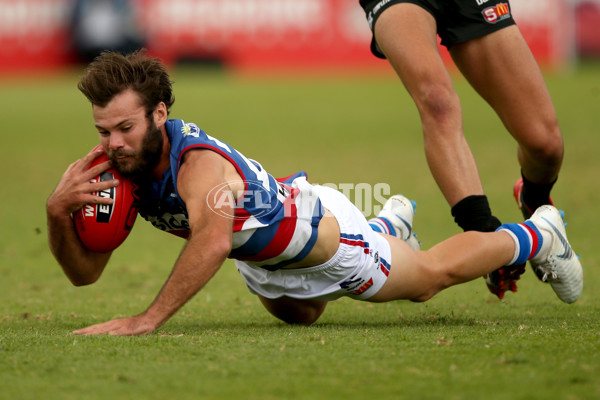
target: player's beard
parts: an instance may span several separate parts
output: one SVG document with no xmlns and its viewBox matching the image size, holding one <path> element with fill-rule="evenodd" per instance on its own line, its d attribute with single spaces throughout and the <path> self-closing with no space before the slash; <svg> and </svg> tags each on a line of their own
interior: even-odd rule
<svg viewBox="0 0 600 400">
<path fill-rule="evenodd" d="M 164 143 L 162 133 L 153 120 L 149 117 L 149 126 L 142 141 L 141 149 L 137 152 L 126 152 L 118 150 L 114 151 L 109 151 L 108 156 L 114 167 L 123 177 L 134 180 L 148 180 L 152 172 L 160 160 Z M 134 159 L 127 163 L 120 163 L 118 157 L 121 156 L 127 156 Z"/>
</svg>

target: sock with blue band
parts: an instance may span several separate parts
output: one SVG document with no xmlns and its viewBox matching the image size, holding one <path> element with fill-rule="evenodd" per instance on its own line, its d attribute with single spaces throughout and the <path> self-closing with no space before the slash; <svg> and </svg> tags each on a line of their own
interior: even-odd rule
<svg viewBox="0 0 600 400">
<path fill-rule="evenodd" d="M 528 221 L 518 224 L 503 224 L 495 231 L 505 231 L 511 235 L 515 243 L 515 253 L 512 260 L 506 265 L 520 265 L 524 264 L 539 253 L 544 241 L 542 234 L 532 222 Z"/>
<path fill-rule="evenodd" d="M 369 220 L 368 222 L 372 229 L 376 232 L 384 233 L 389 235 L 396 236 L 396 231 L 392 224 L 385 218 L 381 217 L 376 217 Z"/>
</svg>

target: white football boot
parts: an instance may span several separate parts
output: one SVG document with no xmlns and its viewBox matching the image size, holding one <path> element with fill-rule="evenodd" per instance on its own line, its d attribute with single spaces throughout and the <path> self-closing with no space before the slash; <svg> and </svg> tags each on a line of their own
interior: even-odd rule
<svg viewBox="0 0 600 400">
<path fill-rule="evenodd" d="M 552 243 L 547 246 L 543 244 L 541 252 L 530 260 L 531 266 L 542 281 L 549 283 L 561 301 L 568 303 L 574 303 L 579 297 L 583 288 L 583 269 L 578 257 L 571 247 L 567 239 L 564 223 L 559 211 L 554 207 L 547 204 L 538 208 L 529 220 L 541 231 L 549 233 L 552 238 Z"/>
<path fill-rule="evenodd" d="M 395 236 L 400 238 L 406 242 L 413 250 L 420 250 L 421 246 L 416 236 L 412 231 L 413 221 L 416 208 L 416 202 L 410 200 L 401 194 L 397 194 L 392 196 L 387 200 L 382 209 L 377 216 L 385 219 L 391 223 L 395 232 L 391 232 Z"/>
</svg>

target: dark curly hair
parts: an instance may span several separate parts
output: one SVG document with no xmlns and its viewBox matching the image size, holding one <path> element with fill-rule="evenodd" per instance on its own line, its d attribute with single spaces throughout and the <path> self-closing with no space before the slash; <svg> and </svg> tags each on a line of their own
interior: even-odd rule
<svg viewBox="0 0 600 400">
<path fill-rule="evenodd" d="M 124 55 L 119 53 L 107 51 L 102 53 L 90 63 L 78 84 L 78 88 L 93 105 L 104 107 L 118 94 L 127 89 L 132 89 L 140 95 L 147 113 L 151 113 L 160 102 L 164 102 L 168 113 L 175 100 L 172 91 L 172 82 L 165 66 L 159 59 L 149 56 L 144 48 L 132 53 Z"/>
</svg>

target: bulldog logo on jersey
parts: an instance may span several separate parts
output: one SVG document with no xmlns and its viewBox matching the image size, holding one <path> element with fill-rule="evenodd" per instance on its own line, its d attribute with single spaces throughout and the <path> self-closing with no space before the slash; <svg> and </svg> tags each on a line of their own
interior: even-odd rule
<svg viewBox="0 0 600 400">
<path fill-rule="evenodd" d="M 487 23 L 494 24 L 505 19 L 511 18 L 510 11 L 508 3 L 499 3 L 494 6 L 489 7 L 483 10 L 482 14 Z"/>
<path fill-rule="evenodd" d="M 188 136 L 192 136 L 198 138 L 200 134 L 200 129 L 196 124 L 190 123 L 184 123 L 182 127 L 181 128 L 181 132 L 184 137 Z"/>
</svg>

